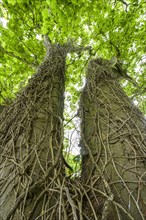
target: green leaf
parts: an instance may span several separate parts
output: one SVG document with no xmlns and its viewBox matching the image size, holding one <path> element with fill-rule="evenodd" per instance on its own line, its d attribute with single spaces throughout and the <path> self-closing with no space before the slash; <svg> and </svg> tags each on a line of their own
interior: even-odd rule
<svg viewBox="0 0 146 220">
<path fill-rule="evenodd" d="M 48 9 L 46 8 L 45 7 L 42 11 L 42 15 L 44 19 L 44 20 L 48 18 Z"/>
<path fill-rule="evenodd" d="M 15 5 L 17 2 L 17 0 L 8 0 L 8 4 L 9 3 L 13 5 Z"/>
</svg>

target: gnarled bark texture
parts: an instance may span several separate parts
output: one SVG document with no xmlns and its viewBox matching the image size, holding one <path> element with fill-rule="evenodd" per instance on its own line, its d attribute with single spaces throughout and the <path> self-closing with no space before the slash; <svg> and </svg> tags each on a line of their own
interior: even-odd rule
<svg viewBox="0 0 146 220">
<path fill-rule="evenodd" d="M 96 215 L 99 219 L 106 220 L 104 219 L 127 220 L 131 219 L 138 220 L 142 220 L 146 219 L 146 138 L 146 122 L 142 114 L 126 95 L 117 80 L 118 74 L 118 70 L 106 66 L 106 61 L 99 59 L 91 60 L 88 66 L 86 84 L 81 95 L 80 106 L 81 128 L 81 139 L 80 143 L 82 158 L 82 178 L 91 189 L 89 194 L 90 202 L 90 206 L 88 209 L 87 215 L 90 219 L 92 213 L 94 213 L 92 219 L 96 219 Z M 84 205 L 86 207 L 86 201 Z"/>
<path fill-rule="evenodd" d="M 146 165 L 146 123 L 142 114 L 133 104 L 123 91 L 116 79 L 118 74 L 114 69 L 106 67 L 105 62 L 100 59 L 93 60 L 89 63 L 87 75 L 86 84 L 81 95 L 80 106 L 81 128 L 81 142 L 82 168 L 81 177 L 71 179 L 65 176 L 62 157 L 63 127 L 62 123 L 63 117 L 65 58 L 66 55 L 65 48 L 58 45 L 47 45 L 48 51 L 45 59 L 34 76 L 29 82 L 27 87 L 18 96 L 14 103 L 3 111 L 0 116 L 0 152 L 1 156 L 0 167 L 1 190 L 0 193 L 0 220 L 77 220 L 130 220 L 144 220 L 146 216 L 146 173 L 145 169 Z"/>
<path fill-rule="evenodd" d="M 64 175 L 61 153 L 63 134 L 62 122 L 63 118 L 64 89 L 65 79 L 64 75 L 65 71 L 65 57 L 66 55 L 63 49 L 57 45 L 50 45 L 49 49 L 44 61 L 38 69 L 36 74 L 30 80 L 27 87 L 18 96 L 13 104 L 7 108 L 5 110 L 1 115 L 0 122 L 0 128 L 1 132 L 0 137 L 0 152 L 1 156 L 0 169 L 1 186 L 0 197 L 0 220 L 12 219 L 14 220 L 23 219 L 31 220 L 36 219 L 50 219 L 54 215 L 53 219 L 57 219 L 55 211 L 52 215 L 52 209 L 58 205 L 58 189 L 60 189 L 61 179 L 62 175 Z"/>
</svg>

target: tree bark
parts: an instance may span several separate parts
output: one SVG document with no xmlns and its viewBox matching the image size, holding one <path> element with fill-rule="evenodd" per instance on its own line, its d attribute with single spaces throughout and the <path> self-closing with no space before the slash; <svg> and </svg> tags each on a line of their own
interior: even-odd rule
<svg viewBox="0 0 146 220">
<path fill-rule="evenodd" d="M 0 174 L 1 182 L 0 219 L 3 220 L 14 219 L 12 220 L 25 219 L 29 220 L 38 219 L 42 219 L 41 216 L 45 219 L 52 219 L 52 207 L 58 206 L 58 190 L 60 189 L 61 179 L 64 173 L 61 154 L 63 138 L 63 114 L 64 102 L 65 68 L 65 51 L 58 45 L 50 45 L 49 49 L 43 63 L 39 67 L 36 74 L 30 79 L 28 85 L 18 96 L 13 104 L 5 109 L 1 115 L 0 122 L 1 126 L 0 127 L 0 151 L 1 157 L 0 168 L 1 172 Z"/>
<path fill-rule="evenodd" d="M 111 68 L 106 65 L 107 62 L 99 58 L 95 60 L 91 60 L 88 66 L 87 73 L 86 84 L 83 90 L 80 101 L 80 108 L 79 112 L 81 120 L 81 138 L 80 143 L 82 159 L 82 171 L 81 176 L 88 186 L 93 186 L 89 196 L 92 203 L 92 207 L 99 218 L 103 220 L 108 219 L 123 220 L 135 219 L 142 220 L 146 219 L 146 147 L 146 122 L 142 114 L 127 96 L 121 87 L 118 81 L 118 74 L 120 77 L 120 73 L 115 68 Z M 88 210 L 87 216 L 91 218 L 90 208 Z"/>
<path fill-rule="evenodd" d="M 65 74 L 65 59 L 66 53 L 63 48 L 57 45 L 49 45 L 47 55 L 45 59 L 34 76 L 29 82 L 27 87 L 20 93 L 14 103 L 3 111 L 0 115 L 0 152 L 1 156 L 0 169 L 1 186 L 0 213 L 0 220 L 39 220 L 43 219 L 56 220 L 79 220 L 77 219 L 86 220 L 92 219 L 107 220 L 127 220 L 132 219 L 137 220 L 144 220 L 146 216 L 146 187 L 145 183 L 146 179 L 145 170 L 146 136 L 146 123 L 142 114 L 125 94 L 117 80 L 118 71 L 105 65 L 108 63 L 100 59 L 92 60 L 88 66 L 86 84 L 81 95 L 80 106 L 81 128 L 81 138 L 80 142 L 82 159 L 82 168 L 81 177 L 70 179 L 65 176 L 62 157 L 63 129 L 63 117 L 64 99 L 63 95 L 64 91 Z"/>
</svg>

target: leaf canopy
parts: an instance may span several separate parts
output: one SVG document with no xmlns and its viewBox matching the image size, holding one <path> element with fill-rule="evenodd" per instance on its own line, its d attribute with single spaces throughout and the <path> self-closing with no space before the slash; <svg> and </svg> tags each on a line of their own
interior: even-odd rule
<svg viewBox="0 0 146 220">
<path fill-rule="evenodd" d="M 145 54 L 146 50 L 146 40 L 145 36 L 146 22 L 146 16 L 145 14 L 146 4 L 145 0 L 130 0 L 126 1 L 120 0 L 79 0 L 2 0 L 1 4 L 0 19 L 0 89 L 1 93 L 0 98 L 0 104 L 14 97 L 16 93 L 26 84 L 28 79 L 34 72 L 43 59 L 45 53 L 45 49 L 43 44 L 42 35 L 47 34 L 52 43 L 56 43 L 63 44 L 70 41 L 79 46 L 86 46 L 90 45 L 92 48 L 92 53 L 84 52 L 80 54 L 69 54 L 67 60 L 66 85 L 66 100 L 71 101 L 69 105 L 70 110 L 74 110 L 82 87 L 85 73 L 85 67 L 89 59 L 97 56 L 109 59 L 113 56 L 117 56 L 124 64 L 127 69 L 129 74 L 138 83 L 139 87 L 135 88 L 130 82 L 123 81 L 123 85 L 128 95 L 133 96 L 143 111 L 146 112 L 146 104 L 144 101 L 146 89 L 146 79 L 145 74 L 146 68 L 145 64 L 146 58 Z"/>
</svg>

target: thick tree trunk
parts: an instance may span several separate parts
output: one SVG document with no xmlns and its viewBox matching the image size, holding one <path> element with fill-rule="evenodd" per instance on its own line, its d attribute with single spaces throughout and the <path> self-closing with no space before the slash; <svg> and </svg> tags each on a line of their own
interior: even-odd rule
<svg viewBox="0 0 146 220">
<path fill-rule="evenodd" d="M 36 74 L 29 81 L 28 85 L 11 106 L 6 109 L 1 115 L 0 126 L 1 124 L 0 145 L 0 152 L 1 156 L 0 169 L 1 186 L 0 215 L 1 220 L 8 219 L 19 220 L 27 219 L 31 220 L 36 219 L 51 219 L 52 213 L 52 208 L 58 206 L 58 189 L 60 189 L 61 179 L 64 174 L 61 154 L 63 137 L 63 123 L 64 87 L 65 81 L 64 77 L 65 69 L 65 54 L 62 48 L 56 45 L 52 45 L 49 49 L 48 53 L 44 61 L 40 66 Z"/>
<path fill-rule="evenodd" d="M 82 159 L 82 178 L 92 189 L 89 196 L 92 206 L 88 209 L 87 216 L 91 217 L 91 213 L 95 212 L 98 217 L 103 220 L 107 219 L 124 220 L 132 219 L 137 220 L 142 220 L 146 219 L 146 138 L 146 122 L 142 114 L 134 105 L 121 88 L 117 80 L 118 71 L 112 68 L 106 67 L 106 61 L 99 59 L 91 60 L 88 66 L 86 84 L 82 93 L 80 103 L 81 131 L 81 139 L 80 143 Z"/>
<path fill-rule="evenodd" d="M 38 220 L 42 219 L 57 220 L 78 220 L 95 219 L 108 220 L 113 219 L 117 220 L 140 219 L 144 220 L 146 215 L 145 210 L 146 210 L 145 161 L 146 145 L 145 140 L 146 124 L 143 116 L 139 110 L 134 106 L 125 94 L 116 79 L 113 70 L 104 66 L 100 59 L 94 60 L 89 63 L 86 84 L 82 94 L 80 103 L 81 131 L 81 139 L 82 169 L 81 178 L 71 179 L 65 177 L 61 154 L 63 138 L 63 131 L 62 124 L 63 116 L 65 57 L 63 48 L 53 45 L 50 49 L 44 61 L 28 85 L 11 106 L 5 109 L 1 115 L 0 140 L 0 152 L 1 156 L 0 169 L 1 187 L 0 198 L 0 220 L 6 220 L 10 219 L 15 220 Z"/>
</svg>

